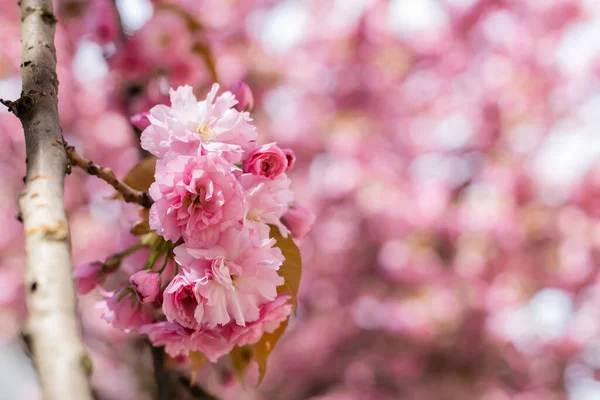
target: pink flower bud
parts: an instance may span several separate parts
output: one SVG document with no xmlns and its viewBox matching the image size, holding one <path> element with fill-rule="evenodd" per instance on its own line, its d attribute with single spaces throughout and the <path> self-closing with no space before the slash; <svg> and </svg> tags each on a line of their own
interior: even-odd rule
<svg viewBox="0 0 600 400">
<path fill-rule="evenodd" d="M 237 81 L 231 88 L 230 90 L 234 95 L 238 103 L 235 107 L 240 111 L 251 111 L 254 105 L 254 100 L 252 92 L 249 86 L 243 81 Z"/>
<path fill-rule="evenodd" d="M 88 293 L 93 290 L 100 281 L 104 279 L 104 274 L 102 274 L 102 263 L 95 262 L 93 263 L 89 263 L 78 266 L 75 270 L 74 275 L 76 291 L 78 294 L 83 295 Z"/>
<path fill-rule="evenodd" d="M 142 303 L 153 303 L 157 298 L 160 291 L 160 277 L 158 273 L 146 270 L 141 270 L 130 276 L 129 280 L 139 301 Z"/>
<path fill-rule="evenodd" d="M 315 213 L 300 205 L 296 204 L 290 207 L 286 214 L 282 217 L 282 221 L 286 227 L 290 230 L 293 238 L 297 239 L 301 239 L 307 235 L 311 231 L 316 219 Z"/>
<path fill-rule="evenodd" d="M 296 161 L 296 157 L 294 151 L 291 149 L 282 149 L 286 157 L 287 161 L 287 165 L 286 172 L 292 169 Z"/>
<path fill-rule="evenodd" d="M 150 125 L 150 122 L 148 118 L 148 112 L 144 112 L 142 113 L 136 114 L 130 117 L 130 120 L 133 126 L 134 125 L 138 130 L 142 131 Z"/>
<path fill-rule="evenodd" d="M 243 163 L 243 171 L 266 177 L 270 179 L 274 179 L 286 171 L 288 164 L 286 154 L 274 143 L 269 143 L 255 149 Z"/>
</svg>

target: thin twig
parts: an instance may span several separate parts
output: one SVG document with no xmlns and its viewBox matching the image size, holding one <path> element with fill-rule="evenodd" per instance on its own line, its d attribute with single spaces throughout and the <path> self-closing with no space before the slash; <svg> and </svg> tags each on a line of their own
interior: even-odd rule
<svg viewBox="0 0 600 400">
<path fill-rule="evenodd" d="M 16 115 L 18 114 L 17 102 L 8 100 L 0 99 L 0 104 L 2 104 L 7 107 L 9 111 Z"/>
<path fill-rule="evenodd" d="M 64 203 L 63 186 L 67 162 L 66 154 L 62 145 L 57 145 L 62 139 L 57 106 L 58 82 L 56 71 L 56 53 L 54 45 L 55 19 L 51 0 L 20 0 L 19 5 L 21 14 L 22 94 L 17 101 L 2 101 L 21 121 L 25 135 L 27 171 L 24 190 L 18 199 L 25 232 L 26 274 L 28 317 L 25 336 L 30 346 L 39 376 L 43 398 L 47 400 L 92 399 L 88 379 L 91 368 L 91 361 L 81 340 L 72 273 L 69 233 Z"/>
<path fill-rule="evenodd" d="M 148 209 L 154 202 L 147 192 L 134 189 L 118 179 L 112 170 L 98 165 L 92 161 L 78 154 L 74 147 L 65 143 L 66 153 L 71 165 L 76 166 L 86 171 L 88 174 L 96 176 L 103 180 L 113 187 L 118 192 L 119 192 L 125 201 L 131 203 L 136 203 Z"/>
</svg>

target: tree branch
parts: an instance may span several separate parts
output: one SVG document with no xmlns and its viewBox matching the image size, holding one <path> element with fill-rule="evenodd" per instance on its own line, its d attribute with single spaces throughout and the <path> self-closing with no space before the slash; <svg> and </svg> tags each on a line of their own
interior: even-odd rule
<svg viewBox="0 0 600 400">
<path fill-rule="evenodd" d="M 149 344 L 152 354 L 154 370 L 154 375 L 157 388 L 157 400 L 167 400 L 176 398 L 176 389 L 172 387 L 172 378 L 165 365 L 165 354 L 163 348 L 155 347 Z"/>
<path fill-rule="evenodd" d="M 131 203 L 136 203 L 148 209 L 154 202 L 147 192 L 137 190 L 120 181 L 111 169 L 100 166 L 96 164 L 92 161 L 78 154 L 74 147 L 65 143 L 65 147 L 67 156 L 71 165 L 76 166 L 88 172 L 88 174 L 96 176 L 108 183 L 118 192 L 122 195 L 124 201 Z"/>
<path fill-rule="evenodd" d="M 157 387 L 157 400 L 184 399 L 211 400 L 220 400 L 208 393 L 198 386 L 190 384 L 189 380 L 182 376 L 176 371 L 171 371 L 165 364 L 165 358 L 164 348 L 160 347 L 155 347 L 148 343 L 152 352 L 155 380 Z"/>
<path fill-rule="evenodd" d="M 26 330 L 29 337 L 45 400 L 91 399 L 88 377 L 91 367 L 91 361 L 81 340 L 79 323 L 76 314 L 76 301 L 73 284 L 69 234 L 63 197 L 63 184 L 67 163 L 57 109 L 58 81 L 56 71 L 56 56 L 54 44 L 55 25 L 57 21 L 53 13 L 51 0 L 21 0 L 19 4 L 21 13 L 22 75 L 22 94 L 16 102 L 2 101 L 22 122 L 26 141 L 27 167 L 26 184 L 19 201 L 25 232 L 27 303 L 29 314 Z"/>
</svg>

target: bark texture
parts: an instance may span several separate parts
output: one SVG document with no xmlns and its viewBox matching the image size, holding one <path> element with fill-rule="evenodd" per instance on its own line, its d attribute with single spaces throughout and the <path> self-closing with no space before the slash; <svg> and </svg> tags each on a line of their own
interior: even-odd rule
<svg viewBox="0 0 600 400">
<path fill-rule="evenodd" d="M 88 381 L 92 363 L 81 340 L 72 273 L 69 232 L 63 197 L 63 183 L 67 165 L 57 107 L 58 81 L 56 71 L 56 54 L 54 44 L 56 19 L 53 12 L 51 0 L 21 0 L 19 4 L 21 13 L 22 75 L 22 93 L 18 101 L 2 101 L 21 121 L 25 134 L 27 161 L 26 185 L 19 199 L 21 215 L 24 224 L 27 261 L 26 274 L 27 303 L 29 314 L 25 334 L 31 345 L 44 399 L 51 400 L 64 400 L 69 399 L 86 400 L 92 398 Z"/>
</svg>

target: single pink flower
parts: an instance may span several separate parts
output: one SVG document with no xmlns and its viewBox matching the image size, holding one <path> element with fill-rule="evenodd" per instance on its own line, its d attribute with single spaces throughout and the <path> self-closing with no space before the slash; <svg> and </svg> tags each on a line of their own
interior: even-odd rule
<svg viewBox="0 0 600 400">
<path fill-rule="evenodd" d="M 253 94 L 249 86 L 243 81 L 238 81 L 233 84 L 230 90 L 235 97 L 238 102 L 235 107 L 240 111 L 251 111 L 254 105 L 254 99 Z"/>
<path fill-rule="evenodd" d="M 288 228 L 295 239 L 301 239 L 307 235 L 312 229 L 316 221 L 316 217 L 314 213 L 305 207 L 298 204 L 293 204 L 282 218 L 283 224 Z"/>
<path fill-rule="evenodd" d="M 222 233 L 215 247 L 208 249 L 191 248 L 185 244 L 175 248 L 176 261 L 183 267 L 183 272 L 190 282 L 195 282 L 194 290 L 198 303 L 198 308 L 203 310 L 195 313 L 198 322 L 204 324 L 209 328 L 226 324 L 233 320 L 237 324 L 243 326 L 259 318 L 261 305 L 275 299 L 277 295 L 276 287 L 284 283 L 283 278 L 278 275 L 277 270 L 284 260 L 281 251 L 274 246 L 274 239 L 263 239 L 252 237 L 249 230 L 232 227 Z"/>
<path fill-rule="evenodd" d="M 276 178 L 286 171 L 288 164 L 286 154 L 274 143 L 269 143 L 255 149 L 243 162 L 243 168 L 244 172 L 250 173 L 272 179 Z"/>
<path fill-rule="evenodd" d="M 83 295 L 88 293 L 92 291 L 96 286 L 99 283 L 104 279 L 104 275 L 102 273 L 102 263 L 98 262 L 93 262 L 78 266 L 74 271 L 74 275 L 76 291 L 78 294 Z"/>
<path fill-rule="evenodd" d="M 175 87 L 187 84 L 193 84 L 197 82 L 205 82 L 208 76 L 204 62 L 199 56 L 187 52 L 170 60 L 168 68 L 169 74 L 168 78 L 170 86 Z"/>
<path fill-rule="evenodd" d="M 129 280 L 138 299 L 142 303 L 148 304 L 153 302 L 157 299 L 160 292 L 160 275 L 156 272 L 145 270 L 141 270 L 130 276 Z"/>
<path fill-rule="evenodd" d="M 118 71 L 121 76 L 126 80 L 134 82 L 140 82 L 152 72 L 152 65 L 143 55 L 141 44 L 137 41 L 132 39 L 126 40 L 123 50 L 117 52 L 114 57 L 109 60 L 109 62 L 113 70 Z"/>
<path fill-rule="evenodd" d="M 153 322 L 153 317 L 143 308 L 139 307 L 134 295 L 127 295 L 123 296 L 122 291 L 112 292 L 111 296 L 101 302 L 100 306 L 103 310 L 103 318 L 114 327 L 125 331 L 138 330 L 144 325 Z"/>
<path fill-rule="evenodd" d="M 162 10 L 156 13 L 137 33 L 134 38 L 138 41 L 140 53 L 151 63 L 157 65 L 164 65 L 175 56 L 182 54 L 189 53 L 192 45 L 192 38 L 186 23 L 181 16 L 176 13 Z"/>
<path fill-rule="evenodd" d="M 259 318 L 245 327 L 237 325 L 232 326 L 233 331 L 231 339 L 236 345 L 241 346 L 255 343 L 260 340 L 264 333 L 272 333 L 280 326 L 281 322 L 285 321 L 290 314 L 292 306 L 289 302 L 292 296 L 286 295 L 279 295 L 276 299 L 261 306 Z"/>
<path fill-rule="evenodd" d="M 179 274 L 173 278 L 163 293 L 163 301 L 162 308 L 165 315 L 169 321 L 177 323 L 186 328 L 193 329 L 199 326 L 199 323 L 202 322 L 204 314 L 203 306 L 199 304 L 194 291 L 194 282 L 189 280 L 185 275 Z"/>
<path fill-rule="evenodd" d="M 143 326 L 140 330 L 141 333 L 147 334 L 149 339 L 154 346 L 165 346 L 165 350 L 171 357 L 175 357 L 183 355 L 187 356 L 190 351 L 200 351 L 212 362 L 216 362 L 220 357 L 229 353 L 232 349 L 234 345 L 230 338 L 230 334 L 224 334 L 231 330 L 218 328 L 214 329 L 202 329 L 194 330 L 185 328 L 175 322 L 160 322 Z"/>
<path fill-rule="evenodd" d="M 183 327 L 177 323 L 164 321 L 156 323 L 144 325 L 140 330 L 140 333 L 148 335 L 150 341 L 155 347 L 164 346 L 166 351 L 171 357 L 176 357 L 180 355 L 187 355 L 189 352 L 189 343 L 192 331 Z"/>
<path fill-rule="evenodd" d="M 268 179 L 259 175 L 247 174 L 242 174 L 239 179 L 244 189 L 246 196 L 246 219 L 245 224 L 250 230 L 258 231 L 260 236 L 264 237 L 268 236 L 268 228 L 265 224 L 277 225 L 283 236 L 287 237 L 287 229 L 281 222 L 281 218 L 287 211 L 294 198 L 293 193 L 290 189 L 291 180 L 284 173 L 275 179 Z"/>
<path fill-rule="evenodd" d="M 151 125 L 142 132 L 141 139 L 142 148 L 159 157 L 164 157 L 167 152 L 171 151 L 179 154 L 190 155 L 212 151 L 220 153 L 231 162 L 239 162 L 243 152 L 252 150 L 255 146 L 256 128 L 250 124 L 251 119 L 248 112 L 239 112 L 233 106 L 237 103 L 234 97 L 229 91 L 217 96 L 219 85 L 214 84 L 206 99 L 198 102 L 191 86 L 183 86 L 170 91 L 171 106 L 157 105 L 150 110 L 149 118 Z"/>
<path fill-rule="evenodd" d="M 219 156 L 211 153 L 204 156 L 189 157 L 172 155 L 157 162 L 155 175 L 156 179 L 148 191 L 155 202 L 150 211 L 150 227 L 168 240 L 175 242 L 182 237 L 189 243 L 211 241 L 217 240 L 218 232 L 235 223 L 242 221 L 244 217 L 244 194 L 241 186 L 232 172 L 235 167 Z"/>
<path fill-rule="evenodd" d="M 282 149 L 286 157 L 287 161 L 287 167 L 285 171 L 286 172 L 291 170 L 295 164 L 296 160 L 295 152 L 291 149 L 287 148 L 286 149 Z"/>
<path fill-rule="evenodd" d="M 205 328 L 198 331 L 193 332 L 189 344 L 190 350 L 202 352 L 211 362 L 216 362 L 221 357 L 231 352 L 234 346 L 229 337 L 230 336 L 223 333 L 228 331 L 220 328 L 214 329 Z"/>
</svg>

